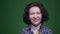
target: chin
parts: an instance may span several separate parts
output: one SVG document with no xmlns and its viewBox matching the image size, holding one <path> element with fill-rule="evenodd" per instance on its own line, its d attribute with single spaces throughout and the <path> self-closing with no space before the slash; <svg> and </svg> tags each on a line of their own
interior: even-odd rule
<svg viewBox="0 0 60 34">
<path fill-rule="evenodd" d="M 41 23 L 33 23 L 34 26 L 37 26 Z"/>
<path fill-rule="evenodd" d="M 34 22 L 34 24 L 39 24 L 41 22 Z"/>
<path fill-rule="evenodd" d="M 33 26 L 37 27 L 39 24 L 33 24 Z"/>
</svg>

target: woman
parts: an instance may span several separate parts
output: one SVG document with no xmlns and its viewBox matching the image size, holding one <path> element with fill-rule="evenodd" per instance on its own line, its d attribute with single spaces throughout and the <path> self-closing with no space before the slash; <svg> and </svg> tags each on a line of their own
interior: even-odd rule
<svg viewBox="0 0 60 34">
<path fill-rule="evenodd" d="M 48 19 L 48 14 L 47 10 L 41 3 L 33 2 L 34 3 L 29 3 L 31 4 L 27 5 L 24 11 L 23 21 L 24 19 L 24 21 L 28 26 L 21 31 L 21 34 L 52 34 L 51 29 L 47 28 L 49 27 L 44 26 L 43 22 L 44 23 L 45 20 L 47 23 Z"/>
</svg>

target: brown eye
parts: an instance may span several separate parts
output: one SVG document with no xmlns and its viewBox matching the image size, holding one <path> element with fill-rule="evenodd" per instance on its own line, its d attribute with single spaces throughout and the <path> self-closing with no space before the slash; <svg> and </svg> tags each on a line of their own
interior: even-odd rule
<svg viewBox="0 0 60 34">
<path fill-rule="evenodd" d="M 35 13 L 30 13 L 30 15 L 33 15 Z"/>
<path fill-rule="evenodd" d="M 37 12 L 37 14 L 42 14 L 39 12 Z"/>
</svg>

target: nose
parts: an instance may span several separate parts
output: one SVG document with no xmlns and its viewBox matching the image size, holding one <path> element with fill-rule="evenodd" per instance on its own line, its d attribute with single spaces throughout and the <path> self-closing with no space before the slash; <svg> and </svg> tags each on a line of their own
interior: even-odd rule
<svg viewBox="0 0 60 34">
<path fill-rule="evenodd" d="M 39 16 L 36 14 L 35 13 L 34 18 L 37 18 Z"/>
</svg>

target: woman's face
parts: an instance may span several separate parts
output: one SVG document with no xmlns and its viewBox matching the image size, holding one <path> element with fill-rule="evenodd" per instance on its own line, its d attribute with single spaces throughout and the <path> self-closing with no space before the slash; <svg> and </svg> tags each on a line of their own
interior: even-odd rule
<svg viewBox="0 0 60 34">
<path fill-rule="evenodd" d="M 33 6 L 35 7 L 31 7 L 29 10 L 29 17 L 32 24 L 32 25 L 36 26 L 40 24 L 42 17 L 42 15 L 39 7 Z"/>
</svg>

